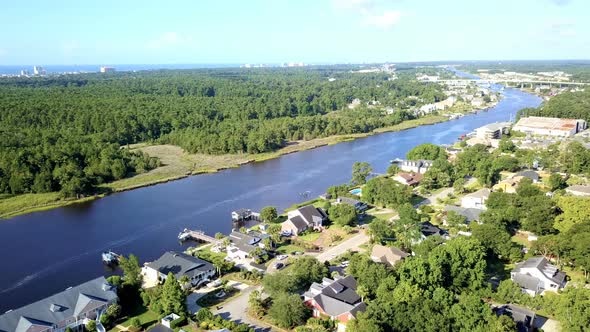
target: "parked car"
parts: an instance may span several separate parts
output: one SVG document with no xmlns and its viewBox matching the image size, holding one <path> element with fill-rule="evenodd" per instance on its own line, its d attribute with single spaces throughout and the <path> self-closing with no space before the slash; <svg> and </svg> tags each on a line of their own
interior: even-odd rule
<svg viewBox="0 0 590 332">
<path fill-rule="evenodd" d="M 303 255 L 304 253 L 300 251 L 296 251 L 292 253 L 295 255 Z"/>
<path fill-rule="evenodd" d="M 282 269 L 284 266 L 284 264 L 279 262 L 274 265 L 275 269 L 280 270 L 278 269 Z"/>
<path fill-rule="evenodd" d="M 217 280 L 211 282 L 207 284 L 207 287 L 211 288 L 220 286 L 222 283 L 221 279 L 217 279 Z"/>
<path fill-rule="evenodd" d="M 289 257 L 286 255 L 279 255 L 275 258 L 277 258 L 277 260 L 283 260 Z"/>
<path fill-rule="evenodd" d="M 344 268 L 348 267 L 349 263 L 349 261 L 343 261 L 340 265 L 340 267 Z"/>
</svg>

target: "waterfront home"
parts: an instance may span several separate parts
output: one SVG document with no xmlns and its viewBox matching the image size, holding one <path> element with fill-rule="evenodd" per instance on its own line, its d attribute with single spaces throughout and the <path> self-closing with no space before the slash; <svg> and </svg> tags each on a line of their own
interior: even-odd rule
<svg viewBox="0 0 590 332">
<path fill-rule="evenodd" d="M 416 173 L 424 174 L 427 171 L 432 167 L 433 161 L 429 160 L 405 160 L 397 159 L 392 161 L 392 163 L 397 164 L 400 169 L 405 172 Z"/>
<path fill-rule="evenodd" d="M 536 316 L 535 312 L 519 306 L 512 304 L 501 305 L 497 307 L 493 310 L 498 316 L 505 315 L 511 318 L 516 324 L 516 330 L 519 332 L 529 332 L 534 330 L 534 323 Z"/>
<path fill-rule="evenodd" d="M 341 204 L 347 204 L 353 206 L 356 210 L 360 212 L 364 212 L 368 207 L 366 203 L 357 200 L 352 198 L 346 197 L 340 197 L 338 198 L 337 198 L 334 204 L 336 205 Z"/>
<path fill-rule="evenodd" d="M 327 220 L 327 216 L 323 209 L 310 205 L 308 205 L 288 212 L 287 220 L 281 224 L 281 229 L 282 233 L 296 235 L 308 229 L 312 229 L 321 230 L 325 221 Z"/>
<path fill-rule="evenodd" d="M 84 325 L 91 320 L 94 320 L 111 305 L 118 301 L 116 288 L 108 283 L 104 277 L 100 277 L 70 288 L 41 300 L 20 308 L 6 312 L 0 316 L 0 331 L 33 332 L 46 332 L 63 331 L 68 327 L 74 330 L 82 330 Z"/>
<path fill-rule="evenodd" d="M 183 253 L 170 251 L 165 253 L 155 261 L 145 264 L 142 270 L 145 285 L 154 286 L 166 279 L 168 273 L 172 272 L 175 276 L 178 281 L 184 276 L 188 277 L 192 286 L 198 286 L 209 281 L 216 275 L 216 268 L 209 262 L 193 256 Z"/>
<path fill-rule="evenodd" d="M 383 263 L 387 265 L 392 266 L 406 258 L 409 254 L 395 247 L 390 247 L 377 244 L 373 246 L 371 253 L 371 259 L 375 262 L 379 263 Z"/>
<path fill-rule="evenodd" d="M 232 231 L 228 238 L 230 239 L 230 244 L 226 249 L 228 257 L 232 259 L 244 259 L 252 256 L 252 252 L 256 250 L 256 248 L 267 249 L 271 249 L 266 247 L 263 240 L 270 237 L 269 235 L 253 231 L 250 231 L 246 233 L 236 232 L 238 231 Z"/>
<path fill-rule="evenodd" d="M 590 186 L 584 185 L 573 185 L 566 188 L 565 191 L 570 194 L 576 196 L 590 196 Z"/>
<path fill-rule="evenodd" d="M 566 274 L 550 263 L 543 257 L 534 257 L 524 261 L 526 262 L 517 263 L 515 267 L 511 272 L 511 277 L 512 281 L 519 285 L 524 292 L 532 296 L 539 294 L 545 291 L 552 291 L 556 292 L 559 289 L 564 287 Z"/>
<path fill-rule="evenodd" d="M 485 210 L 486 208 L 485 203 L 489 197 L 491 192 L 489 188 L 483 188 L 475 192 L 465 195 L 461 200 L 461 207 L 465 208 L 469 208 L 480 209 Z"/>
<path fill-rule="evenodd" d="M 305 305 L 312 309 L 312 316 L 316 318 L 328 317 L 337 322 L 337 329 L 342 332 L 346 330 L 346 325 L 350 320 L 355 319 L 357 314 L 366 310 L 366 305 L 356 291 L 357 287 L 357 282 L 351 275 L 346 277 L 338 277 L 334 279 L 324 278 L 321 283 L 314 282 L 303 296 Z"/>
<path fill-rule="evenodd" d="M 410 186 L 414 186 L 418 185 L 421 181 L 423 177 L 423 175 L 419 173 L 398 172 L 392 179 L 402 184 Z"/>
</svg>

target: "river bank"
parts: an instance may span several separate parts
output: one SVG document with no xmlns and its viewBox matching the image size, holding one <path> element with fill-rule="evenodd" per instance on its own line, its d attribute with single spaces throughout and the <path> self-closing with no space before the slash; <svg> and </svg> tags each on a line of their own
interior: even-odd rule
<svg viewBox="0 0 590 332">
<path fill-rule="evenodd" d="M 275 159 L 288 154 L 314 149 L 320 147 L 363 138 L 382 133 L 399 131 L 449 121 L 448 117 L 437 115 L 430 115 L 417 119 L 405 121 L 397 125 L 376 129 L 371 132 L 346 135 L 338 135 L 306 141 L 289 142 L 285 147 L 273 152 L 257 154 L 214 155 L 196 154 L 187 154 L 180 147 L 169 145 L 149 145 L 141 143 L 130 146 L 130 150 L 140 150 L 160 159 L 162 166 L 148 172 L 105 184 L 101 188 L 104 193 L 77 199 L 64 199 L 56 192 L 48 193 L 19 195 L 0 198 L 0 218 L 9 218 L 30 213 L 62 207 L 73 204 L 86 202 L 104 197 L 108 194 L 132 190 L 145 187 L 182 179 L 192 175 L 209 174 L 251 163 Z"/>
</svg>

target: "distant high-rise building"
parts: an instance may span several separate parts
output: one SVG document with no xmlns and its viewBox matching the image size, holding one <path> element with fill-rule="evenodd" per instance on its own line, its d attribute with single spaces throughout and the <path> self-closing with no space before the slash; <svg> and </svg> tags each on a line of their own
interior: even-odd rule
<svg viewBox="0 0 590 332">
<path fill-rule="evenodd" d="M 20 75 L 23 76 L 29 76 L 30 74 L 30 72 L 28 70 L 24 69 L 20 71 Z"/>
<path fill-rule="evenodd" d="M 103 73 L 114 72 L 117 70 L 113 67 L 103 66 L 101 67 L 100 68 L 100 72 Z"/>
<path fill-rule="evenodd" d="M 44 67 L 40 66 L 35 66 L 34 65 L 33 70 L 34 75 L 38 75 L 42 76 L 46 75 L 46 71 Z"/>
</svg>

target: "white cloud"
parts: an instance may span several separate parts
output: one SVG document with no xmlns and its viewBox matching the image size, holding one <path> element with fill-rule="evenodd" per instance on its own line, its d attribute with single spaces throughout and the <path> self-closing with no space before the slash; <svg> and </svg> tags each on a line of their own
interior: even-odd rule
<svg viewBox="0 0 590 332">
<path fill-rule="evenodd" d="M 548 0 L 555 5 L 560 6 L 564 6 L 568 5 L 573 1 L 571 0 Z"/>
<path fill-rule="evenodd" d="M 386 29 L 396 25 L 399 21 L 402 15 L 401 11 L 395 10 L 389 10 L 379 14 L 365 14 L 362 23 L 368 25 Z"/>
<path fill-rule="evenodd" d="M 192 41 L 192 37 L 182 35 L 175 32 L 167 32 L 150 41 L 149 40 L 146 46 L 150 49 L 159 49 L 184 44 Z"/>
<path fill-rule="evenodd" d="M 332 0 L 334 7 L 342 9 L 356 9 L 367 10 L 371 9 L 375 6 L 376 0 Z"/>
</svg>

